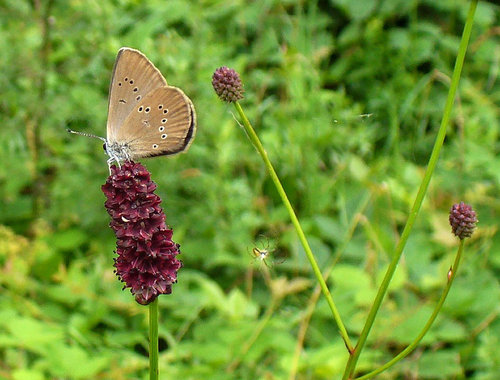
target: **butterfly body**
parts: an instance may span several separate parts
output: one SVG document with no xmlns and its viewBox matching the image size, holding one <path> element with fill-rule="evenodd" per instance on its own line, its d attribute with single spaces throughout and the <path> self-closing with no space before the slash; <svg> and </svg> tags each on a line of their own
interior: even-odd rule
<svg viewBox="0 0 500 380">
<path fill-rule="evenodd" d="M 196 115 L 193 104 L 183 91 L 176 87 L 170 86 L 160 72 L 146 56 L 137 50 L 124 47 L 119 50 L 114 67 L 109 92 L 107 130 L 106 139 L 88 134 L 80 133 L 89 136 L 101 138 L 105 143 L 105 150 L 109 157 L 108 165 L 115 161 L 119 164 L 123 161 L 155 156 L 176 154 L 187 150 L 193 140 L 196 130 Z"/>
</svg>

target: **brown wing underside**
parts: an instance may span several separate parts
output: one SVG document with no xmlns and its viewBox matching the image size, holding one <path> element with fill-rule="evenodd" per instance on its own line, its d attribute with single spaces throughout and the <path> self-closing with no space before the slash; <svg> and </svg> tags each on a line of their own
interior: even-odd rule
<svg viewBox="0 0 500 380">
<path fill-rule="evenodd" d="M 118 53 L 113 71 L 109 92 L 107 134 L 108 141 L 114 140 L 119 131 L 123 126 L 126 119 L 138 103 L 149 93 L 157 88 L 167 86 L 167 82 L 157 68 L 140 52 L 136 50 L 128 48 L 121 48 Z"/>
<path fill-rule="evenodd" d="M 132 158 L 138 158 L 162 155 L 173 154 L 186 150 L 189 146 L 196 132 L 196 116 L 192 102 L 181 90 L 175 87 L 166 86 L 155 89 L 138 102 L 124 122 L 122 127 L 118 129 L 113 142 L 127 146 Z"/>
</svg>

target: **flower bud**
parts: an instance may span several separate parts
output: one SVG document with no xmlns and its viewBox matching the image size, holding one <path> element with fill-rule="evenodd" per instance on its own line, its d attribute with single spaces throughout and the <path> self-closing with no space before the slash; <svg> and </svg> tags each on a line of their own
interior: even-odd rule
<svg viewBox="0 0 500 380">
<path fill-rule="evenodd" d="M 461 240 L 472 235 L 478 221 L 475 212 L 470 205 L 461 202 L 458 204 L 454 204 L 451 208 L 449 218 L 450 225 L 451 225 L 453 234 L 460 238 Z"/>
<path fill-rule="evenodd" d="M 243 86 L 238 73 L 233 69 L 224 66 L 217 69 L 214 73 L 212 79 L 212 84 L 214 89 L 216 93 L 220 99 L 226 102 L 235 102 L 243 98 Z"/>
</svg>

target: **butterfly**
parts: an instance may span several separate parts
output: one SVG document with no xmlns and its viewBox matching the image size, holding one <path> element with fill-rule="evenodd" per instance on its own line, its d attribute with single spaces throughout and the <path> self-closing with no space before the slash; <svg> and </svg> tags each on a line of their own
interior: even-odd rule
<svg viewBox="0 0 500 380">
<path fill-rule="evenodd" d="M 192 102 L 181 89 L 168 85 L 161 73 L 147 57 L 139 51 L 131 48 L 123 47 L 118 52 L 113 70 L 109 93 L 108 107 L 107 134 L 106 138 L 87 133 L 68 130 L 69 132 L 100 139 L 104 142 L 103 146 L 109 157 L 108 166 L 115 162 L 119 165 L 123 161 L 134 160 L 142 158 L 174 154 L 186 151 L 192 142 L 196 132 L 196 113 Z"/>
</svg>

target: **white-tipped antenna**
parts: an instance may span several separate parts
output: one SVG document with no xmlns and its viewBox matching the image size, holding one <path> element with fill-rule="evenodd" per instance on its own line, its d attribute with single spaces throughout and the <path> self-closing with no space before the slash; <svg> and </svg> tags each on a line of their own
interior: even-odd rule
<svg viewBox="0 0 500 380">
<path fill-rule="evenodd" d="M 71 130 L 71 129 L 67 128 L 67 132 L 87 137 L 96 138 L 101 140 L 105 142 L 104 143 L 103 146 L 106 153 L 110 157 L 107 161 L 108 167 L 111 175 L 111 165 L 113 161 L 116 161 L 119 167 L 121 167 L 120 162 L 118 158 L 114 152 L 112 150 L 108 149 L 108 143 L 106 139 L 100 136 L 88 133 Z"/>
<path fill-rule="evenodd" d="M 67 130 L 70 134 L 71 133 L 88 137 L 95 138 L 99 139 L 105 142 L 105 143 L 107 142 L 105 138 L 93 134 L 82 132 L 72 130 L 68 128 Z"/>
</svg>

